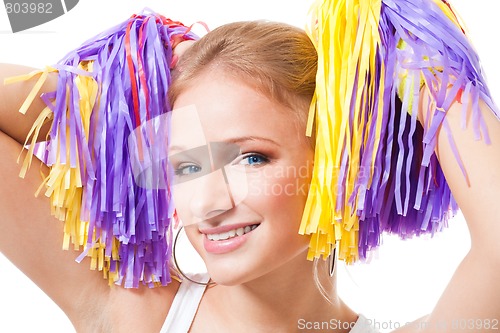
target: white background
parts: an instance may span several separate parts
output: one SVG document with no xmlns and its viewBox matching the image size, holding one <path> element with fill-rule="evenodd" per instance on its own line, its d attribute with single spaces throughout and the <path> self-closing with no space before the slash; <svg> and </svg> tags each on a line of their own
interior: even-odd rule
<svg viewBox="0 0 500 333">
<path fill-rule="evenodd" d="M 22 33 L 12 34 L 5 11 L 0 6 L 0 62 L 12 62 L 38 67 L 52 64 L 90 37 L 122 21 L 146 6 L 168 17 L 189 24 L 202 20 L 212 28 L 227 22 L 250 19 L 265 19 L 281 21 L 304 27 L 310 2 L 303 0 L 258 0 L 246 1 L 202 0 L 152 1 L 124 0 L 82 0 L 74 9 L 58 19 Z M 416 319 L 430 312 L 459 262 L 471 246 L 463 217 L 459 216 L 450 223 L 449 229 L 430 240 L 424 239 L 401 241 L 393 237 L 384 237 L 384 244 L 371 264 L 345 267 L 339 263 L 339 292 L 352 308 L 370 318 L 376 318 L 383 331 L 391 325 Z M 0 332 L 75 332 L 62 312 L 27 278 L 23 275 L 6 259 L 0 255 Z M 451 0 L 464 20 L 483 63 L 494 96 L 498 101 L 500 97 L 500 65 L 496 63 L 500 52 L 497 33 L 500 29 L 500 24 L 497 14 L 497 0 Z M 180 246 L 186 252 L 182 266 L 187 270 L 195 266 L 196 258 L 191 255 L 186 243 Z M 201 34 L 203 30 L 196 29 Z"/>
</svg>

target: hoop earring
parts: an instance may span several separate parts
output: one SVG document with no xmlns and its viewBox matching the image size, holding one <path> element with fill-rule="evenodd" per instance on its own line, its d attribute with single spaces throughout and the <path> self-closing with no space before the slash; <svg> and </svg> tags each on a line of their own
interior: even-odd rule
<svg viewBox="0 0 500 333">
<path fill-rule="evenodd" d="M 209 286 L 214 285 L 217 283 L 210 281 L 206 283 L 197 281 L 196 281 L 188 277 L 180 268 L 177 261 L 176 256 L 176 247 L 177 241 L 181 231 L 183 228 L 183 226 L 181 226 L 178 231 L 174 239 L 172 254 L 174 261 L 175 267 L 177 270 L 182 276 L 182 277 L 191 282 L 200 285 Z"/>
<path fill-rule="evenodd" d="M 328 266 L 329 272 L 330 277 L 333 277 L 335 270 L 336 252 L 337 244 L 334 245 L 336 246 L 331 245 L 331 248 L 333 248 L 331 251 L 329 258 Z"/>
</svg>

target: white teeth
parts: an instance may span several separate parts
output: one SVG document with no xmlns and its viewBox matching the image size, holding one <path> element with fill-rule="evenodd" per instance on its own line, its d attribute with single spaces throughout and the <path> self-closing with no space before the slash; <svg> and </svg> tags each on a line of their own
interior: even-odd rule
<svg viewBox="0 0 500 333">
<path fill-rule="evenodd" d="M 251 225 L 253 226 L 248 226 L 235 229 L 225 232 L 217 234 L 207 234 L 208 239 L 213 241 L 224 240 L 235 237 L 236 236 L 241 236 L 255 229 L 258 225 Z"/>
<path fill-rule="evenodd" d="M 219 234 L 219 240 L 224 240 L 229 238 L 229 236 L 228 232 L 224 232 L 224 233 Z"/>
</svg>

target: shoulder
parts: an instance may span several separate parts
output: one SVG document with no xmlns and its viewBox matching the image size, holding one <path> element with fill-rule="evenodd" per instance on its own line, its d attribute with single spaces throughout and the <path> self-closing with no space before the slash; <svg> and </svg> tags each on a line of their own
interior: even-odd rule
<svg viewBox="0 0 500 333">
<path fill-rule="evenodd" d="M 125 331 L 138 332 L 159 332 L 167 316 L 180 285 L 178 281 L 173 280 L 167 286 L 151 288 L 142 285 L 136 289 L 128 289 L 118 286 L 111 286 L 109 292 L 106 297 L 102 297 L 100 304 L 89 304 L 79 317 L 77 322 L 72 322 L 78 332 L 121 332 Z"/>
</svg>

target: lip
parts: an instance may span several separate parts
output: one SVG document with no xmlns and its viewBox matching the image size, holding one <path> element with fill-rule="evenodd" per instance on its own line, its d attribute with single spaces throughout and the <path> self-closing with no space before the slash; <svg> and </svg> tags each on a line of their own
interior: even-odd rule
<svg viewBox="0 0 500 333">
<path fill-rule="evenodd" d="M 241 223 L 239 224 L 234 224 L 230 225 L 211 228 L 204 229 L 200 229 L 200 231 L 203 235 L 203 244 L 205 249 L 207 253 L 214 254 L 223 254 L 231 252 L 236 250 L 245 244 L 245 243 L 252 235 L 256 228 L 247 233 L 240 236 L 236 236 L 225 240 L 217 240 L 217 241 L 208 239 L 207 235 L 225 232 L 243 227 L 258 224 L 256 223 Z"/>
</svg>

